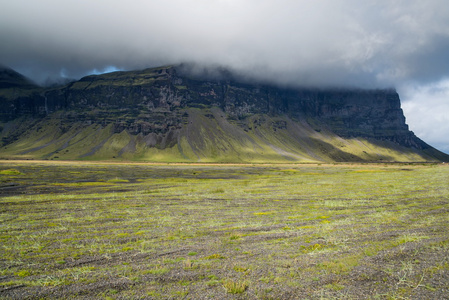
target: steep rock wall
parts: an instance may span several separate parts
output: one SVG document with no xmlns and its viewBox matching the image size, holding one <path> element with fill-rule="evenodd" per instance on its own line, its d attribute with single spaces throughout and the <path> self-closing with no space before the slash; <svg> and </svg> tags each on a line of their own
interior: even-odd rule
<svg viewBox="0 0 449 300">
<path fill-rule="evenodd" d="M 328 130 L 344 138 L 359 137 L 390 141 L 406 147 L 424 149 L 431 148 L 408 130 L 398 94 L 393 90 L 356 90 L 334 89 L 330 90 L 282 88 L 266 85 L 239 82 L 228 78 L 207 80 L 179 74 L 173 66 L 130 72 L 118 72 L 94 76 L 88 76 L 63 87 L 48 89 L 37 89 L 16 97 L 0 93 L 0 117 L 3 122 L 27 116 L 37 119 L 47 117 L 58 112 L 58 122 L 61 133 L 69 130 L 74 122 L 82 122 L 87 126 L 98 124 L 104 127 L 111 125 L 114 133 L 126 132 L 132 135 L 144 135 L 148 147 L 163 147 L 176 145 L 179 132 L 188 125 L 191 108 L 202 109 L 219 108 L 223 113 L 223 117 L 246 131 L 255 129 L 258 125 L 254 115 L 285 116 L 297 122 L 307 122 L 315 131 Z M 286 121 L 277 121 L 272 124 L 273 128 L 286 129 Z M 14 140 L 7 136 L 2 136 L 4 145 Z M 211 113 L 205 117 L 215 118 Z M 17 137 L 21 134 L 16 132 L 14 136 Z"/>
</svg>

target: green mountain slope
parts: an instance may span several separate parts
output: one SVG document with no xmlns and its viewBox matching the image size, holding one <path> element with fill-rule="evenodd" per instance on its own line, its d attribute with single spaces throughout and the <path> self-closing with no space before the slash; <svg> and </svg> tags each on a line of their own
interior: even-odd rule
<svg viewBox="0 0 449 300">
<path fill-rule="evenodd" d="M 124 130 L 116 134 L 111 124 L 104 126 L 97 124 L 86 125 L 81 122 L 74 122 L 68 130 L 61 130 L 59 118 L 52 116 L 34 124 L 16 141 L 2 148 L 0 154 L 0 158 L 35 159 L 126 160 L 164 162 L 313 162 L 356 161 L 435 161 L 435 156 L 425 151 L 404 147 L 390 141 L 379 141 L 363 138 L 343 138 L 327 130 L 316 131 L 306 122 L 296 122 L 286 117 L 252 116 L 249 121 L 250 130 L 245 130 L 223 117 L 224 113 L 219 108 L 205 109 L 187 108 L 189 116 L 187 125 L 170 136 L 152 135 L 133 135 Z M 24 121 L 19 119 L 7 125 L 14 126 Z M 281 122 L 286 125 L 283 129 L 274 126 Z M 254 126 L 256 119 L 258 125 Z"/>
<path fill-rule="evenodd" d="M 172 67 L 165 67 L 133 72 L 118 72 L 96 76 L 89 76 L 61 88 L 42 89 L 27 96 L 8 98 L 0 96 L 1 138 L 0 158 L 12 159 L 127 160 L 161 162 L 333 162 L 358 161 L 448 161 L 449 157 L 421 141 L 408 130 L 396 92 L 389 90 L 366 91 L 287 89 L 239 82 L 228 78 L 205 80 L 186 75 Z"/>
</svg>

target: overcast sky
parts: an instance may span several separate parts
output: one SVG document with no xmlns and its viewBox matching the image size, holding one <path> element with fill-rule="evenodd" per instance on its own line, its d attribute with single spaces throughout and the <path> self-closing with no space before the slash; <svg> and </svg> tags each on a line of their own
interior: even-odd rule
<svg viewBox="0 0 449 300">
<path fill-rule="evenodd" d="M 76 79 L 85 75 L 118 69 L 130 70 L 182 62 L 193 62 L 226 66 L 236 71 L 258 78 L 286 84 L 324 86 L 344 86 L 370 88 L 395 87 L 400 94 L 408 125 L 419 137 L 441 150 L 449 152 L 449 8 L 447 0 L 270 0 L 65 0 L 0 0 L 0 63 L 9 66 L 41 84 L 61 76 Z"/>
</svg>

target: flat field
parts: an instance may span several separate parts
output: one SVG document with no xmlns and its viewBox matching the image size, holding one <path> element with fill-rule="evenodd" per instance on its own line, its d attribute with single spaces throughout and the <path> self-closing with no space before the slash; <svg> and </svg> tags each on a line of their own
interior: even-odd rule
<svg viewBox="0 0 449 300">
<path fill-rule="evenodd" d="M 82 299 L 444 299 L 449 296 L 449 166 L 442 164 L 419 164 L 253 165 L 174 165 L 61 162 L 25 162 L 1 161 L 0 166 L 0 299 L 75 298 Z"/>
</svg>

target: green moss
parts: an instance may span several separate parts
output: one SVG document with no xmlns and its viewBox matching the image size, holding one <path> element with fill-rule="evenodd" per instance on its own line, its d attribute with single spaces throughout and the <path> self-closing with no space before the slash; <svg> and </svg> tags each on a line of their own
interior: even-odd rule
<svg viewBox="0 0 449 300">
<path fill-rule="evenodd" d="M 148 274 L 157 275 L 161 275 L 165 274 L 169 272 L 169 269 L 164 267 L 159 267 L 152 269 L 143 271 L 142 274 Z"/>
<path fill-rule="evenodd" d="M 16 276 L 23 277 L 27 277 L 31 275 L 31 272 L 28 270 L 22 270 L 20 271 L 15 273 Z"/>
<path fill-rule="evenodd" d="M 23 175 L 25 174 L 16 169 L 7 169 L 5 170 L 0 170 L 0 175 Z"/>
</svg>

